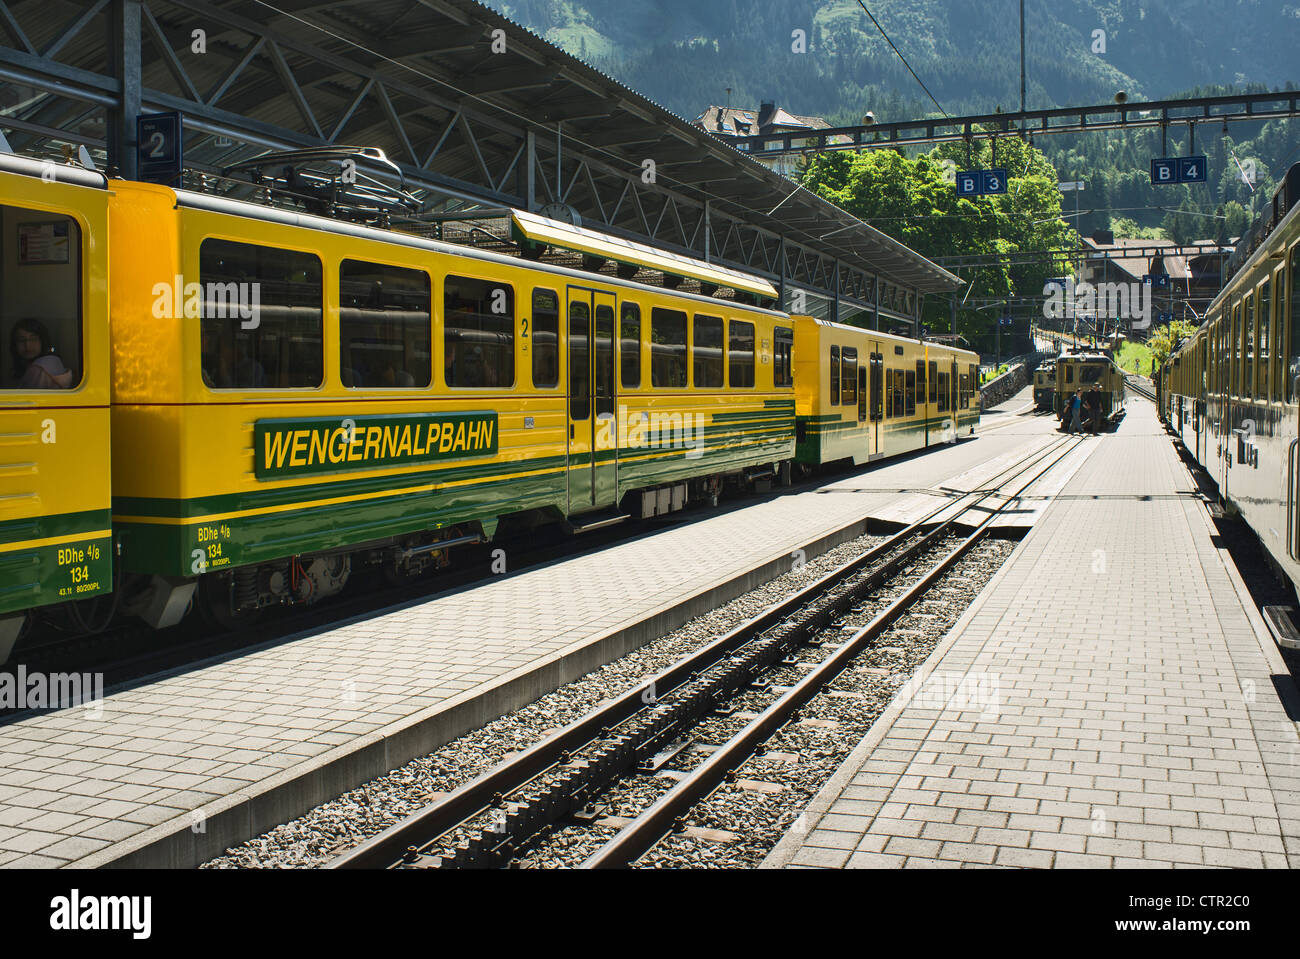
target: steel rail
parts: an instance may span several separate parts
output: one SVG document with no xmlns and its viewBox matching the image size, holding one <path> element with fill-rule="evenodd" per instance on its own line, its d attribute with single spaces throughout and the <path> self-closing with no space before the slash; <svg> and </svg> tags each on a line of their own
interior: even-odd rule
<svg viewBox="0 0 1300 959">
<path fill-rule="evenodd" d="M 984 537 L 993 521 L 1015 500 L 1074 450 L 1072 444 L 983 519 L 970 535 L 903 594 L 847 640 L 835 652 L 713 753 L 696 769 L 680 781 L 583 863 L 581 868 L 615 868 L 629 865 L 651 848 L 678 823 L 683 815 L 725 781 L 727 774 L 742 765 L 754 751 L 854 660 L 864 649 L 910 609 L 945 574 Z"/>
<path fill-rule="evenodd" d="M 941 505 L 881 543 L 771 607 L 563 729 L 327 863 L 324 868 L 390 868 L 418 858 L 418 852 L 468 820 L 485 813 L 544 772 L 565 761 L 563 757 L 585 747 L 629 719 L 775 627 L 825 593 L 922 532 L 938 516 L 949 509 L 957 511 L 887 566 L 909 558 L 956 522 L 957 518 L 996 494 L 1002 485 L 1046 459 L 1070 441 L 1059 437 L 998 472 L 982 486 Z"/>
<path fill-rule="evenodd" d="M 1156 394 L 1152 391 L 1148 389 L 1143 385 L 1132 382 L 1126 375 L 1125 380 L 1126 385 L 1135 392 L 1152 402 L 1156 402 Z"/>
</svg>

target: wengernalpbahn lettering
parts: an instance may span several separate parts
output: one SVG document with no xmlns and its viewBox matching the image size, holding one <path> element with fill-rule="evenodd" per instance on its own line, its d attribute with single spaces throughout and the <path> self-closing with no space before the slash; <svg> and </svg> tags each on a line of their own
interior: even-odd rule
<svg viewBox="0 0 1300 959">
<path fill-rule="evenodd" d="M 493 410 L 451 414 L 408 414 L 374 417 L 261 420 L 254 425 L 255 474 L 260 480 L 361 469 L 417 464 L 472 457 L 496 456 L 498 447 L 497 414 Z"/>
</svg>

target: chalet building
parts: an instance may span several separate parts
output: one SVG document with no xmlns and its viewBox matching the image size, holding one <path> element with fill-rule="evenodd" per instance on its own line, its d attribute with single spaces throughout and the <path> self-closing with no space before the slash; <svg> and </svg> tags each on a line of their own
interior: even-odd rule
<svg viewBox="0 0 1300 959">
<path fill-rule="evenodd" d="M 711 105 L 694 122 L 695 126 L 723 139 L 782 133 L 796 133 L 830 128 L 831 124 L 823 117 L 797 116 L 779 107 L 774 102 L 764 101 L 758 110 Z M 796 171 L 799 158 L 795 154 L 772 158 L 755 157 L 758 161 L 788 177 Z"/>
</svg>

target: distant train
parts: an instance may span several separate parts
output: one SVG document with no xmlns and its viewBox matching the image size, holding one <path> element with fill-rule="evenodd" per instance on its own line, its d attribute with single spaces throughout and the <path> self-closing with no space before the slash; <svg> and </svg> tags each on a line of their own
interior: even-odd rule
<svg viewBox="0 0 1300 959">
<path fill-rule="evenodd" d="M 1099 395 L 1101 421 L 1115 423 L 1124 413 L 1126 401 L 1125 375 L 1111 357 L 1104 353 L 1084 351 L 1061 354 L 1055 365 L 1055 390 L 1054 409 L 1064 428 L 1068 426 L 1071 401 L 1077 393 L 1082 394 L 1085 402 L 1089 393 L 1095 389 Z"/>
<path fill-rule="evenodd" d="M 1052 359 L 1042 363 L 1034 373 L 1033 394 L 1036 411 L 1054 411 L 1056 399 L 1056 360 Z"/>
<path fill-rule="evenodd" d="M 1157 372 L 1157 401 L 1162 419 L 1216 482 L 1220 498 L 1248 522 L 1275 563 L 1293 583 L 1300 583 L 1300 509 L 1297 502 L 1300 464 L 1300 168 L 1299 163 L 1290 169 L 1274 195 L 1269 213 L 1240 242 L 1226 269 L 1227 281 L 1197 331 L 1179 345 Z"/>
<path fill-rule="evenodd" d="M 577 531 L 670 512 L 733 488 L 755 488 L 834 461 L 865 462 L 954 440 L 979 422 L 975 353 L 780 312 L 770 282 L 515 211 L 513 255 L 213 195 L 133 182 L 0 153 L 0 662 L 35 616 L 61 615 L 88 630 L 121 616 L 136 616 L 157 629 L 176 624 L 196 605 L 214 622 L 237 627 L 265 607 L 313 603 L 339 592 L 359 568 L 375 568 L 398 580 L 446 563 L 451 548 L 557 520 Z M 539 246 L 562 245 L 567 234 L 586 258 L 583 270 L 543 260 Z M 663 287 L 633 280 L 639 269 L 665 273 Z"/>
</svg>

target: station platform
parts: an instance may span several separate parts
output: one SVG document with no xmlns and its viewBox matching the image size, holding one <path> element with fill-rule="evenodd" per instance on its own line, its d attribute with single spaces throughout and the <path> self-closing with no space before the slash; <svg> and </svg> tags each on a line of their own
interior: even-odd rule
<svg viewBox="0 0 1300 959">
<path fill-rule="evenodd" d="M 1028 446 L 1043 444 L 1048 425 L 1016 412 L 1027 407 L 1027 393 L 984 418 L 989 434 L 866 470 L 711 511 L 697 511 L 611 547 L 498 577 L 364 619 L 310 632 L 109 691 L 96 711 L 78 708 L 11 719 L 0 725 L 0 865 L 16 867 L 193 866 L 490 721 L 790 569 L 797 549 L 808 559 L 866 531 L 869 518 L 904 496 L 919 510 L 979 486 Z"/>
<path fill-rule="evenodd" d="M 899 695 L 763 864 L 765 868 L 1106 867 L 1291 867 L 1300 865 L 1300 739 L 1295 685 L 1232 562 L 1217 545 L 1213 524 L 1151 403 L 1130 397 L 1127 416 L 1116 433 L 1084 440 L 1092 451 L 992 581 L 914 677 L 898 676 Z"/>
</svg>

